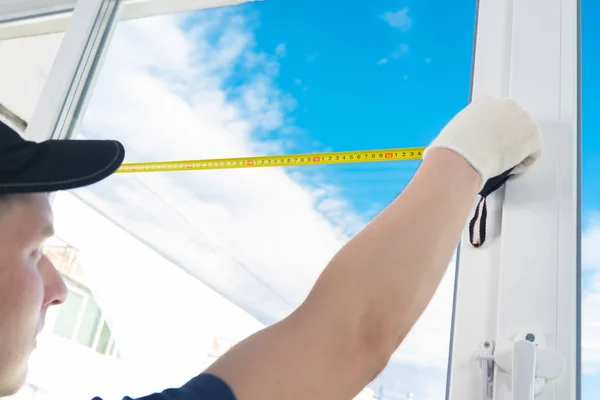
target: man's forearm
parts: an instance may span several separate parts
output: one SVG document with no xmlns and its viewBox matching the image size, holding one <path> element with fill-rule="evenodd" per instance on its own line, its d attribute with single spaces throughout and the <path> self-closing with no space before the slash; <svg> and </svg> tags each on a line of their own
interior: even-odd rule
<svg viewBox="0 0 600 400">
<path fill-rule="evenodd" d="M 480 175 L 459 155 L 448 150 L 434 150 L 422 164 L 415 176 L 399 197 L 343 248 L 334 258 L 323 273 L 306 303 L 309 308 L 312 303 L 334 320 L 347 319 L 346 323 L 368 342 L 373 342 L 383 354 L 391 355 L 427 306 L 441 280 L 455 249 L 480 184 Z"/>
</svg>

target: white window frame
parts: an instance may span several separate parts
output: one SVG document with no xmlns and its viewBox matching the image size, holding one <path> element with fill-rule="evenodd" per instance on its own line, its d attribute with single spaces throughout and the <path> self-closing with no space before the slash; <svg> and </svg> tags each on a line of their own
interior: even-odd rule
<svg viewBox="0 0 600 400">
<path fill-rule="evenodd" d="M 65 139 L 70 137 L 78 130 L 81 116 L 85 114 L 85 108 L 107 46 L 112 36 L 120 9 L 120 0 L 87 0 L 78 2 L 73 14 L 68 30 L 63 39 L 31 120 L 24 135 L 31 140 L 40 141 L 50 138 L 55 139 Z"/>
<path fill-rule="evenodd" d="M 536 399 L 547 400 L 580 399 L 580 231 L 580 179 L 579 76 L 579 0 L 479 0 L 472 81 L 472 96 L 487 94 L 514 98 L 531 111 L 541 125 L 545 139 L 544 157 L 525 177 L 508 182 L 505 189 L 491 196 L 488 202 L 488 240 L 483 248 L 475 249 L 470 244 L 466 229 L 460 246 L 456 280 L 452 335 L 447 387 L 447 400 L 477 399 L 512 400 L 511 375 L 500 370 L 498 363 L 478 362 L 474 356 L 487 341 L 489 352 L 497 358 L 512 351 L 514 334 L 533 333 L 543 340 L 545 348 L 560 353 L 566 364 L 566 370 L 558 380 L 546 384 L 546 390 Z M 479 366 L 493 366 L 493 385 L 489 394 L 484 386 L 487 371 Z"/>
<path fill-rule="evenodd" d="M 82 302 L 78 310 L 73 329 L 73 331 L 69 337 L 67 338 L 68 340 L 78 342 L 78 335 L 81 325 L 82 320 L 88 305 L 91 295 L 87 292 L 68 282 L 67 283 L 68 292 L 72 292 L 82 297 Z M 60 307 L 57 311 L 56 321 L 54 321 L 55 325 L 60 315 Z"/>
<path fill-rule="evenodd" d="M 465 232 L 460 247 L 456 283 L 447 390 L 447 400 L 487 399 L 483 390 L 484 378 L 474 355 L 485 341 L 494 343 L 494 357 L 511 350 L 513 334 L 534 333 L 545 341 L 544 347 L 558 352 L 566 362 L 566 370 L 557 381 L 548 383 L 541 400 L 580 399 L 580 387 L 580 209 L 579 58 L 579 0 L 478 0 L 472 95 L 490 94 L 513 97 L 530 110 L 541 123 L 546 141 L 544 157 L 525 177 L 511 181 L 489 199 L 488 241 L 482 249 L 472 249 Z M 29 139 L 65 138 L 76 129 L 78 117 L 82 115 L 106 46 L 114 29 L 116 0 L 79 0 L 76 5 L 63 41 L 26 135 Z M 493 400 L 513 400 L 507 385 L 511 378 L 494 363 Z"/>
</svg>

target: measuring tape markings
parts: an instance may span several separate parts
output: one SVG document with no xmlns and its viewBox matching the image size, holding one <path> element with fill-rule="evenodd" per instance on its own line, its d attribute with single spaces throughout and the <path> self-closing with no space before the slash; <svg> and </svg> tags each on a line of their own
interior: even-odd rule
<svg viewBox="0 0 600 400">
<path fill-rule="evenodd" d="M 231 158 L 158 162 L 148 162 L 123 164 L 116 172 L 121 173 L 153 172 L 203 170 L 284 166 L 298 166 L 352 163 L 377 162 L 408 160 L 418 160 L 422 158 L 424 147 L 402 148 L 379 150 L 367 150 L 343 152 L 315 153 L 284 155 Z"/>
</svg>

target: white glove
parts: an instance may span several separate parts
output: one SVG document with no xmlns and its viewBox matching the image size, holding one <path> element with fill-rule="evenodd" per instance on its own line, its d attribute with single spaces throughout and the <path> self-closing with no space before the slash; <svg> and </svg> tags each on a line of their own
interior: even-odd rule
<svg viewBox="0 0 600 400">
<path fill-rule="evenodd" d="M 521 174 L 540 157 L 543 144 L 541 131 L 531 115 L 512 100 L 486 96 L 474 100 L 448 123 L 439 135 L 424 152 L 424 159 L 427 155 L 429 150 L 433 148 L 445 148 L 455 151 L 466 159 L 481 176 L 481 189 L 489 179 L 497 176 L 515 167 L 510 175 Z"/>
</svg>

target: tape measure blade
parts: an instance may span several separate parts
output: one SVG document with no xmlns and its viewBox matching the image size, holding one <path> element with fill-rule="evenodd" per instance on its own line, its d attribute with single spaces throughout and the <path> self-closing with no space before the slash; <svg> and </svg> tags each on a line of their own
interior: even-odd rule
<svg viewBox="0 0 600 400">
<path fill-rule="evenodd" d="M 356 151 L 287 155 L 264 156 L 244 158 L 235 158 L 204 160 L 196 160 L 173 162 L 156 162 L 123 164 L 115 173 L 161 172 L 199 170 L 232 169 L 281 166 L 298 166 L 321 165 L 379 162 L 410 160 L 421 160 L 425 147 L 420 148 L 406 148 L 379 150 L 360 150 Z"/>
</svg>

